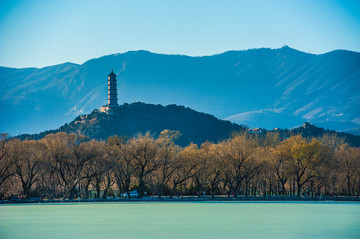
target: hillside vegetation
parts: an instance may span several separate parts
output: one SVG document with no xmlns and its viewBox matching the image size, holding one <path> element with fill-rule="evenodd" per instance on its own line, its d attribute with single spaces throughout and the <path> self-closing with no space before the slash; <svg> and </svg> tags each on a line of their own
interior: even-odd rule
<svg viewBox="0 0 360 239">
<path fill-rule="evenodd" d="M 198 112 L 182 106 L 170 105 L 166 106 L 149 104 L 139 102 L 130 104 L 123 104 L 109 113 L 103 113 L 96 109 L 90 114 L 78 116 L 71 122 L 60 127 L 59 129 L 47 131 L 39 134 L 29 135 L 21 135 L 20 139 L 40 139 L 51 133 L 63 132 L 81 134 L 97 140 L 105 140 L 109 137 L 114 135 L 132 137 L 139 133 L 144 134 L 147 132 L 157 136 L 165 129 L 179 131 L 181 134 L 176 143 L 182 146 L 186 146 L 190 143 L 200 144 L 206 141 L 218 142 L 227 138 L 234 132 L 244 131 L 246 128 L 228 121 L 220 120 L 213 116 L 208 114 Z"/>
<path fill-rule="evenodd" d="M 148 131 L 156 137 L 164 130 L 170 130 L 177 131 L 182 135 L 177 138 L 176 143 L 181 146 L 186 146 L 192 143 L 200 145 L 207 141 L 216 143 L 222 140 L 229 138 L 232 134 L 246 131 L 264 138 L 267 132 L 277 132 L 282 140 L 295 135 L 301 135 L 306 138 L 321 137 L 326 134 L 342 138 L 350 145 L 360 147 L 360 136 L 323 129 L 307 123 L 292 129 L 278 129 L 274 130 L 258 129 L 249 130 L 248 128 L 228 121 L 220 120 L 213 116 L 208 114 L 198 112 L 182 106 L 172 105 L 167 106 L 148 104 L 138 102 L 130 104 L 123 104 L 108 114 L 95 110 L 90 114 L 78 116 L 72 121 L 55 130 L 50 130 L 37 134 L 30 135 L 26 134 L 21 135 L 17 138 L 24 139 L 40 139 L 51 133 L 56 133 L 60 132 L 81 134 L 95 140 L 105 140 L 109 137 L 114 135 L 131 138 L 135 136 L 139 133 L 144 134 Z"/>
</svg>

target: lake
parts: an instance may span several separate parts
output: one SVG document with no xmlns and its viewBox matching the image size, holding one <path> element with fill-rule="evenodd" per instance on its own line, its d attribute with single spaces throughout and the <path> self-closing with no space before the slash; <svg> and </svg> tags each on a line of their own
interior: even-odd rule
<svg viewBox="0 0 360 239">
<path fill-rule="evenodd" d="M 360 203 L 356 202 L 183 202 L 125 202 L 121 203 L 80 203 L 0 205 L 0 239 L 24 239 L 83 238 L 110 239 L 114 238 L 137 239 L 152 238 L 156 239 L 175 238 L 193 238 L 202 239 L 219 238 L 223 239 L 230 238 L 347 238 L 360 238 Z"/>
</svg>

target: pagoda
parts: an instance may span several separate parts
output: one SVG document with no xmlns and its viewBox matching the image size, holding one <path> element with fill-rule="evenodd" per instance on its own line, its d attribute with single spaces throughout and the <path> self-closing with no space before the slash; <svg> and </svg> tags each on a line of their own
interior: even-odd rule
<svg viewBox="0 0 360 239">
<path fill-rule="evenodd" d="M 108 76 L 108 96 L 107 105 L 101 107 L 100 110 L 101 112 L 105 112 L 113 109 L 118 107 L 117 90 L 116 74 L 114 74 L 113 69 L 110 74 Z"/>
</svg>

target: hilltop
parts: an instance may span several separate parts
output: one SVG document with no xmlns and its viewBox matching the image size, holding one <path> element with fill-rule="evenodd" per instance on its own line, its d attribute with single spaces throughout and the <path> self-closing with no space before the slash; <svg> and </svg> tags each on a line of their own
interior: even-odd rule
<svg viewBox="0 0 360 239">
<path fill-rule="evenodd" d="M 213 116 L 208 114 L 198 112 L 182 106 L 172 105 L 165 106 L 149 104 L 139 102 L 130 104 L 123 104 L 109 113 L 103 113 L 96 109 L 92 113 L 76 117 L 73 121 L 60 127 L 59 129 L 46 131 L 39 134 L 29 135 L 21 135 L 20 139 L 39 139 L 50 133 L 64 132 L 81 134 L 97 140 L 105 140 L 109 137 L 114 135 L 132 137 L 139 133 L 145 134 L 148 131 L 156 137 L 165 129 L 178 131 L 182 134 L 175 143 L 185 146 L 192 142 L 198 144 L 208 141 L 217 142 L 230 137 L 233 132 L 237 132 L 245 130 L 246 128 L 228 121 L 220 120 Z"/>
</svg>

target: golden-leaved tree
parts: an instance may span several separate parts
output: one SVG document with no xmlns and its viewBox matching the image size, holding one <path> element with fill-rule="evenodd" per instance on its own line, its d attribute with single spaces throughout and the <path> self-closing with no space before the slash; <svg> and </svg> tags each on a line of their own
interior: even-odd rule
<svg viewBox="0 0 360 239">
<path fill-rule="evenodd" d="M 229 191 L 233 193 L 235 198 L 238 196 L 241 187 L 245 180 L 249 178 L 253 172 L 254 159 L 254 155 L 256 148 L 256 143 L 254 139 L 250 135 L 246 134 L 239 134 L 235 135 L 224 143 L 223 151 L 224 159 L 226 163 L 225 178 L 226 184 L 228 185 Z"/>
<path fill-rule="evenodd" d="M 300 196 L 304 185 L 312 179 L 315 175 L 315 171 L 316 167 L 320 164 L 322 157 L 322 152 L 321 143 L 316 139 L 312 139 L 309 143 L 305 138 L 301 136 L 293 136 L 283 142 L 284 148 L 282 149 L 283 157 L 289 160 L 290 169 L 296 183 L 297 189 L 297 195 Z"/>
<path fill-rule="evenodd" d="M 336 152 L 336 156 L 335 156 L 337 159 L 339 164 L 340 174 L 345 180 L 344 180 L 346 185 L 347 191 L 348 196 L 349 196 L 357 189 L 359 194 L 360 190 L 359 180 L 360 174 L 360 148 L 357 148 L 351 147 L 347 144 L 342 144 Z"/>
</svg>

